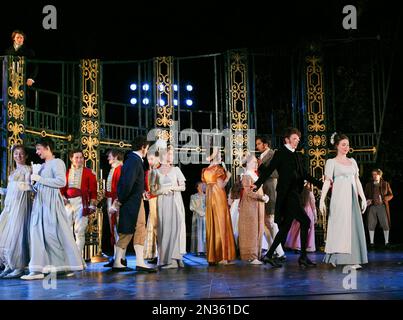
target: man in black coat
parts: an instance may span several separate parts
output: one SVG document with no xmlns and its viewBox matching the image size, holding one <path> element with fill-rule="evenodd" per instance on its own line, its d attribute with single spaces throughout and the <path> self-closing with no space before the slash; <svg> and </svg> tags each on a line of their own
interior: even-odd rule
<svg viewBox="0 0 403 320">
<path fill-rule="evenodd" d="M 296 151 L 301 135 L 300 131 L 295 128 L 287 128 L 284 135 L 285 145 L 275 152 L 274 156 L 269 165 L 259 167 L 259 178 L 255 183 L 255 191 L 270 177 L 275 169 L 278 173 L 277 196 L 275 210 L 275 221 L 279 226 L 279 230 L 269 250 L 262 261 L 269 263 L 275 267 L 281 267 L 281 263 L 272 257 L 275 250 L 279 244 L 285 241 L 294 219 L 300 223 L 301 255 L 298 261 L 300 266 L 312 266 L 316 265 L 306 256 L 306 250 L 307 238 L 310 225 L 310 220 L 303 208 L 300 201 L 300 195 L 303 190 L 305 179 L 321 189 L 323 183 L 309 175 L 305 169 L 301 158 Z"/>
<path fill-rule="evenodd" d="M 8 56 L 22 56 L 26 58 L 31 59 L 35 58 L 35 54 L 33 50 L 26 47 L 24 43 L 26 37 L 23 31 L 17 30 L 13 30 L 11 37 L 13 44 L 6 50 L 4 54 Z M 37 75 L 38 71 L 38 67 L 32 63 L 27 66 L 27 73 L 26 71 L 27 78 L 27 82 L 26 82 L 28 86 L 32 86 Z"/>
<path fill-rule="evenodd" d="M 133 242 L 136 255 L 136 271 L 156 272 L 156 270 L 146 265 L 143 258 L 144 244 L 146 234 L 145 221 L 145 214 L 143 200 L 143 195 L 145 191 L 145 184 L 143 159 L 146 155 L 150 144 L 144 136 L 137 136 L 132 143 L 132 150 L 128 155 L 123 165 L 117 189 L 117 204 L 120 207 L 119 212 L 118 233 L 119 239 L 116 246 L 116 254 L 114 258 L 113 271 L 126 271 L 127 269 L 123 262 L 124 262 L 127 247 L 134 236 Z"/>
</svg>

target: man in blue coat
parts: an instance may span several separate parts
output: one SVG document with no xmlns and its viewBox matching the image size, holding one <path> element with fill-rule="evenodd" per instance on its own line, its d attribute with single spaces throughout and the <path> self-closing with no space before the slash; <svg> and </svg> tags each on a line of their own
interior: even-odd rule
<svg viewBox="0 0 403 320">
<path fill-rule="evenodd" d="M 143 159 L 146 155 L 150 144 L 144 136 L 137 136 L 132 143 L 132 150 L 128 155 L 126 160 L 123 165 L 117 191 L 117 205 L 119 205 L 119 220 L 118 229 L 119 239 L 117 245 L 112 271 L 127 271 L 124 261 L 127 247 L 134 236 L 133 242 L 136 255 L 136 271 L 156 272 L 156 270 L 146 265 L 143 258 L 144 244 L 146 234 L 145 221 L 145 213 L 143 201 L 143 194 L 145 191 L 144 179 Z"/>
</svg>

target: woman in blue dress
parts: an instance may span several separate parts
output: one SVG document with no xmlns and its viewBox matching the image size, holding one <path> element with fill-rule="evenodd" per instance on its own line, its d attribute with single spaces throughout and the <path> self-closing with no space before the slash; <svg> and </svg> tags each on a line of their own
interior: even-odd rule
<svg viewBox="0 0 403 320">
<path fill-rule="evenodd" d="M 54 157 L 53 152 L 53 143 L 50 139 L 44 138 L 37 142 L 36 147 L 36 154 L 46 162 L 41 165 L 33 165 L 33 173 L 31 176 L 33 187 L 36 192 L 31 215 L 30 230 L 30 256 L 29 269 L 30 273 L 20 278 L 26 280 L 43 279 L 45 273 L 64 272 L 78 271 L 85 269 L 85 264 L 79 252 L 72 233 L 67 217 L 62 196 L 59 189 L 65 186 L 66 182 L 66 168 L 63 161 Z"/>
</svg>

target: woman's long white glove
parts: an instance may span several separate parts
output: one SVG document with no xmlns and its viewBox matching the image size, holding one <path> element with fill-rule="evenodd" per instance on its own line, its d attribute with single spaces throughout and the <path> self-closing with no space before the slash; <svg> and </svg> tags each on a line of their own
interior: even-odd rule
<svg viewBox="0 0 403 320">
<path fill-rule="evenodd" d="M 172 186 L 168 189 L 173 192 L 176 191 L 185 191 L 186 188 L 185 185 L 181 185 L 177 186 Z"/>
<path fill-rule="evenodd" d="M 357 174 L 356 179 L 357 190 L 359 195 L 361 199 L 361 210 L 362 214 L 364 214 L 366 210 L 367 206 L 367 201 L 363 190 L 362 185 L 358 176 Z"/>
<path fill-rule="evenodd" d="M 325 180 L 325 181 L 322 188 L 321 193 L 320 201 L 319 205 L 319 209 L 320 211 L 323 216 L 326 215 L 326 206 L 325 202 L 326 196 L 329 190 L 330 186 L 330 180 Z"/>
</svg>

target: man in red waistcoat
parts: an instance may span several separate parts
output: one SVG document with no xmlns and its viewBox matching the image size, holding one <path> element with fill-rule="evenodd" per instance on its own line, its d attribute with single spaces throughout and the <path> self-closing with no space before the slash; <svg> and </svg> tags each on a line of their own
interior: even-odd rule
<svg viewBox="0 0 403 320">
<path fill-rule="evenodd" d="M 74 234 L 79 251 L 83 254 L 84 244 L 85 246 L 85 234 L 88 223 L 88 215 L 96 211 L 97 195 L 97 183 L 95 175 L 91 169 L 84 167 L 84 158 L 82 150 L 77 149 L 70 151 L 69 156 L 71 163 L 71 168 L 67 169 L 66 178 L 67 182 L 65 187 L 60 190 L 64 198 L 67 216 Z"/>
<path fill-rule="evenodd" d="M 121 175 L 121 171 L 123 163 L 124 155 L 121 151 L 117 150 L 109 150 L 107 153 L 107 159 L 111 167 L 108 176 L 106 183 L 105 190 L 105 196 L 107 203 L 107 208 L 110 228 L 111 238 L 111 244 L 114 249 L 114 257 L 116 254 L 116 245 L 119 239 L 117 228 L 119 219 L 119 206 L 117 206 L 115 201 L 117 198 L 117 188 L 119 180 Z M 112 267 L 114 263 L 114 259 L 112 258 L 109 263 L 104 265 L 104 267 Z"/>
</svg>

